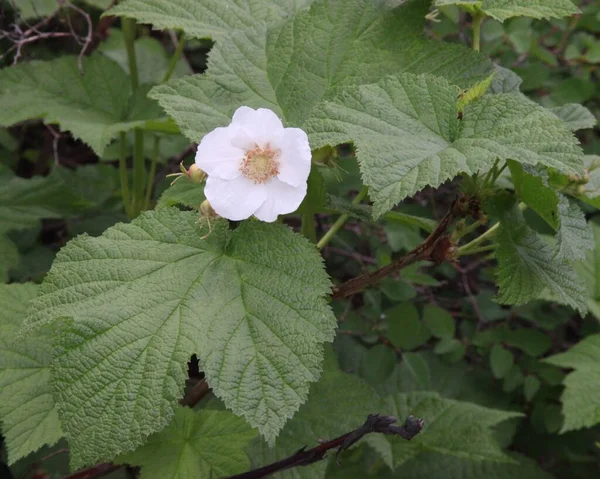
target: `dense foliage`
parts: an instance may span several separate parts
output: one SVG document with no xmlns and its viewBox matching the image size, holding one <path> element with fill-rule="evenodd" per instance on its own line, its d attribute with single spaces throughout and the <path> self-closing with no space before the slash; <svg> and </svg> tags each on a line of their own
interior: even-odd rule
<svg viewBox="0 0 600 479">
<path fill-rule="evenodd" d="M 3 0 L 0 21 L 0 439 L 1 478 L 170 478 L 265 477 L 264 466 L 281 478 L 592 479 L 600 472 L 600 138 L 596 124 L 600 113 L 600 5 L 595 1 L 537 0 Z M 236 148 L 244 151 L 243 166 L 231 163 Z"/>
</svg>

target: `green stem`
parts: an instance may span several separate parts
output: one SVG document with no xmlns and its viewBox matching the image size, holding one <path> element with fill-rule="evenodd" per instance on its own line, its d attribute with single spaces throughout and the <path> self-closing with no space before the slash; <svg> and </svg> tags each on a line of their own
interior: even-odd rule
<svg viewBox="0 0 600 479">
<path fill-rule="evenodd" d="M 144 161 L 144 134 L 142 130 L 136 128 L 134 131 L 133 173 L 133 190 L 132 215 L 137 216 L 141 211 L 143 207 L 145 179 L 146 175 Z M 125 42 L 128 60 L 132 89 L 135 93 L 139 85 L 135 46 L 136 28 L 136 23 L 134 19 L 126 18 L 122 20 L 122 26 Z"/>
<path fill-rule="evenodd" d="M 336 221 L 320 240 L 317 243 L 317 249 L 321 250 L 327 245 L 339 230 L 349 218 L 349 214 L 342 214 Z M 352 204 L 359 204 L 366 196 L 368 192 L 368 187 L 364 185 L 357 195 L 352 201 Z"/>
<path fill-rule="evenodd" d="M 486 241 L 490 239 L 496 235 L 500 225 L 499 221 L 491 227 L 486 231 L 479 236 L 468 243 L 458 248 L 458 256 L 463 256 L 469 254 L 473 254 L 473 251 L 476 251 L 479 246 Z M 527 205 L 521 202 L 518 206 L 521 211 L 525 210 L 527 207 Z"/>
<path fill-rule="evenodd" d="M 496 244 L 490 244 L 486 245 L 474 248 L 462 253 L 459 250 L 459 256 L 472 255 L 493 250 L 496 248 Z"/>
<path fill-rule="evenodd" d="M 119 168 L 122 198 L 126 214 L 130 219 L 132 218 L 129 188 L 129 182 L 126 161 L 127 139 L 125 132 L 121 132 L 119 136 L 120 145 Z"/>
<path fill-rule="evenodd" d="M 473 43 L 472 47 L 474 51 L 480 52 L 480 35 L 481 25 L 485 16 L 482 12 L 478 12 L 473 15 L 472 25 L 473 29 Z"/>
<path fill-rule="evenodd" d="M 497 179 L 499 178 L 503 171 L 507 168 L 508 164 L 506 161 L 503 166 L 499 169 L 496 172 L 492 177 L 490 184 L 490 185 L 494 184 Z"/>
<path fill-rule="evenodd" d="M 153 151 L 153 155 L 151 161 L 150 172 L 147 180 L 145 196 L 143 207 L 143 211 L 149 209 L 151 197 L 152 192 L 155 178 L 157 162 L 159 157 L 160 137 L 156 136 L 154 138 Z"/>
<path fill-rule="evenodd" d="M 185 34 L 181 33 L 178 44 L 174 53 L 170 60 L 167 71 L 162 81 L 164 84 L 168 81 L 172 75 L 176 67 L 178 62 L 182 55 L 185 43 Z"/>
<path fill-rule="evenodd" d="M 139 83 L 138 76 L 135 47 L 136 27 L 136 23 L 135 19 L 129 18 L 124 18 L 122 21 L 122 27 L 125 43 L 132 86 L 133 90 L 137 89 Z"/>
<path fill-rule="evenodd" d="M 302 214 L 301 233 L 306 237 L 313 243 L 317 243 L 317 237 L 315 225 L 314 216 L 312 212 L 306 212 Z"/>
</svg>

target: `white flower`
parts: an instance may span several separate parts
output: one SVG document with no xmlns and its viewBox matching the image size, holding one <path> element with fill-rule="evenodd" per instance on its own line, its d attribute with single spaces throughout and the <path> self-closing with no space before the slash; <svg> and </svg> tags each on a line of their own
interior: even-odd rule
<svg viewBox="0 0 600 479">
<path fill-rule="evenodd" d="M 274 222 L 279 214 L 291 213 L 297 209 L 306 194 L 308 177 L 311 165 L 311 153 L 306 132 L 297 128 L 284 128 L 282 122 L 273 111 L 261 108 L 256 110 L 242 105 L 234 114 L 230 126 L 217 128 L 205 136 L 198 147 L 195 159 L 196 165 L 208 175 L 205 188 L 206 197 L 217 214 L 231 220 L 243 220 L 253 215 L 262 221 Z"/>
</svg>

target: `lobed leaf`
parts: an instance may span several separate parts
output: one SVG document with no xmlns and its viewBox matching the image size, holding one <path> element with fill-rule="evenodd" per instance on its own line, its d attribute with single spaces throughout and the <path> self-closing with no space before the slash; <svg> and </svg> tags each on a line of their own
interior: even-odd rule
<svg viewBox="0 0 600 479">
<path fill-rule="evenodd" d="M 374 215 L 379 216 L 403 199 L 414 194 L 426 186 L 437 186 L 461 173 L 472 174 L 491 167 L 496 158 L 505 160 L 512 159 L 521 163 L 551 166 L 565 172 L 583 172 L 583 156 L 576 139 L 553 114 L 522 96 L 510 94 L 488 95 L 465 106 L 462 121 L 457 118 L 457 89 L 444 79 L 427 75 L 404 74 L 398 77 L 387 77 L 376 84 L 350 88 L 331 101 L 323 102 L 306 125 L 313 148 L 353 141 L 356 145 L 364 182 L 370 187 L 370 196 L 375 201 Z"/>
<path fill-rule="evenodd" d="M 54 384 L 61 420 L 69 439 L 73 467 L 108 459 L 141 445 L 149 434 L 159 431 L 169 423 L 186 378 L 186 364 L 191 354 L 197 353 L 211 389 L 235 413 L 243 416 L 271 442 L 307 397 L 309 385 L 320 376 L 323 342 L 332 341 L 335 319 L 324 299 L 331 287 L 316 248 L 283 225 L 245 222 L 234 231 L 228 231 L 226 221 L 213 222 L 213 232 L 204 240 L 208 228 L 198 222 L 197 213 L 166 208 L 144 214 L 129 224 L 120 224 L 108 229 L 100 238 L 80 236 L 61 250 L 42 286 L 41 294 L 32 304 L 24 333 L 65 316 L 73 319 L 59 323 L 59 345 L 56 350 Z"/>
<path fill-rule="evenodd" d="M 102 55 L 98 54 L 83 58 L 83 76 L 79 70 L 77 57 L 67 55 L 51 61 L 33 61 L 0 70 L 0 103 L 4 106 L 0 111 L 0 126 L 9 126 L 26 120 L 43 118 L 46 123 L 58 123 L 62 129 L 70 131 L 73 136 L 85 142 L 100 156 L 109 142 L 121 132 L 144 126 L 146 121 L 160 118 L 165 115 L 155 102 L 146 97 L 147 89 L 142 88 L 133 95 L 129 78 L 117 63 Z"/>
<path fill-rule="evenodd" d="M 569 0 L 436 0 L 435 4 L 438 6 L 451 5 L 456 5 L 464 7 L 473 12 L 477 9 L 494 18 L 502 22 L 509 18 L 517 16 L 525 16 L 539 19 L 544 18 L 559 18 L 575 14 L 580 13 L 579 9 Z"/>
<path fill-rule="evenodd" d="M 115 462 L 141 466 L 141 479 L 148 479 L 160 477 L 174 479 L 210 479 L 214 477 L 223 477 L 243 472 L 250 468 L 250 461 L 244 451 L 256 434 L 243 419 L 236 416 L 229 411 L 209 410 L 194 411 L 188 408 L 181 407 L 176 409 L 172 422 L 164 430 L 149 437 L 146 443 L 134 451 L 118 457 Z"/>
<path fill-rule="evenodd" d="M 0 285 L 0 328 L 2 332 L 0 336 L 0 421 L 2 425 L 2 432 L 8 452 L 8 461 L 10 465 L 46 444 L 53 445 L 63 436 L 55 404 L 51 394 L 50 375 L 50 363 L 52 355 L 52 334 L 47 328 L 31 334 L 21 341 L 17 341 L 17 334 L 25 318 L 25 314 L 28 303 L 37 296 L 38 287 L 33 284 Z"/>
</svg>

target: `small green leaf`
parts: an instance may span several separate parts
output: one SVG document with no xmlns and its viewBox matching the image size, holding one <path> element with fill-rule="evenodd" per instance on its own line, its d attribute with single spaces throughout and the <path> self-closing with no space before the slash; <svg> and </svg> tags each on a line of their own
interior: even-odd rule
<svg viewBox="0 0 600 479">
<path fill-rule="evenodd" d="M 385 312 L 388 324 L 388 337 L 396 347 L 407 350 L 411 350 L 420 346 L 429 340 L 431 334 L 427 328 L 420 319 L 418 311 L 413 303 L 403 303 Z"/>
<path fill-rule="evenodd" d="M 508 332 L 505 334 L 504 339 L 507 345 L 520 349 L 533 357 L 541 356 L 543 354 L 551 347 L 552 341 L 548 334 L 542 332 L 531 328 L 519 328 Z"/>
<path fill-rule="evenodd" d="M 257 434 L 250 428 L 246 422 L 229 411 L 213 410 L 192 411 L 192 409 L 180 407 L 176 410 L 172 421 L 164 430 L 149 437 L 146 443 L 134 451 L 117 457 L 114 462 L 141 466 L 141 479 L 163 478 L 182 479 L 194 478 L 199 479 L 210 479 L 214 477 L 222 477 L 240 473 L 250 468 L 250 461 L 244 451 Z"/>
<path fill-rule="evenodd" d="M 157 208 L 171 207 L 172 206 L 181 205 L 196 209 L 198 209 L 202 202 L 206 199 L 204 193 L 204 184 L 198 184 L 194 183 L 186 176 L 180 178 L 172 185 L 165 190 L 161 195 L 157 203 Z"/>
<path fill-rule="evenodd" d="M 0 126 L 10 126 L 25 120 L 43 118 L 46 123 L 58 123 L 62 129 L 70 131 L 73 136 L 86 142 L 100 157 L 109 142 L 121 132 L 143 126 L 147 120 L 157 119 L 165 116 L 160 107 L 146 96 L 147 89 L 142 88 L 132 95 L 130 79 L 117 63 L 99 53 L 83 59 L 83 75 L 79 70 L 77 57 L 65 56 L 46 62 L 36 61 L 20 64 L 0 70 L 0 101 L 4 107 L 0 111 Z"/>
<path fill-rule="evenodd" d="M 569 0 L 483 0 L 481 7 L 486 14 L 502 22 L 509 18 L 517 16 L 525 16 L 539 19 L 544 18 L 559 18 L 580 13 L 580 10 Z"/>
<path fill-rule="evenodd" d="M 491 427 L 511 418 L 520 417 L 519 413 L 490 409 L 470 403 L 443 398 L 434 393 L 422 392 L 399 394 L 387 398 L 388 411 L 397 418 L 405 418 L 410 414 L 425 419 L 424 431 L 409 442 L 398 438 L 391 438 L 395 466 L 399 466 L 418 454 L 436 452 L 477 461 L 488 460 L 511 462 L 510 458 L 504 454 L 494 437 Z"/>
<path fill-rule="evenodd" d="M 25 318 L 25 314 L 28 304 L 37 295 L 38 287 L 32 284 L 0 285 L 0 328 L 2 332 L 0 336 L 0 421 L 2 425 L 2 432 L 8 452 L 8 461 L 10 465 L 46 444 L 52 445 L 57 442 L 63 435 L 54 401 L 51 394 L 50 375 L 50 363 L 52 355 L 52 332 L 47 328 L 29 335 L 23 340 L 17 342 L 17 334 Z"/>
<path fill-rule="evenodd" d="M 534 376 L 530 375 L 525 377 L 524 383 L 523 388 L 524 386 L 524 394 L 527 401 L 531 401 L 539 389 L 541 385 L 540 380 Z"/>
<path fill-rule="evenodd" d="M 572 368 L 576 371 L 569 373 L 564 380 L 565 389 L 560 398 L 563 404 L 562 413 L 565 417 L 561 432 L 564 432 L 594 426 L 600 422 L 600 333 L 586 338 L 564 353 L 552 356 L 544 361 L 565 368 Z"/>
<path fill-rule="evenodd" d="M 490 352 L 490 364 L 492 372 L 495 377 L 499 379 L 504 378 L 508 374 L 512 367 L 514 362 L 514 358 L 511 352 L 499 345 L 494 345 Z"/>
<path fill-rule="evenodd" d="M 430 304 L 428 304 L 424 307 L 423 314 L 423 320 L 434 336 L 441 338 L 452 338 L 455 334 L 455 323 L 453 317 L 446 310 Z"/>
<path fill-rule="evenodd" d="M 513 391 L 523 384 L 524 378 L 521 369 L 517 364 L 513 364 L 509 372 L 505 375 L 502 388 L 504 392 L 508 393 Z"/>
<path fill-rule="evenodd" d="M 197 213 L 167 208 L 145 213 L 131 223 L 115 225 L 98 238 L 79 236 L 61 250 L 42 286 L 42 293 L 33 303 L 24 333 L 62 317 L 73 318 L 56 324 L 60 331 L 54 366 L 56 393 L 62 424 L 69 437 L 73 467 L 108 459 L 141 445 L 147 436 L 167 426 L 183 390 L 189 357 L 196 352 L 212 390 L 230 408 L 272 441 L 285 423 L 306 399 L 310 384 L 319 378 L 323 343 L 332 340 L 336 321 L 325 299 L 331 286 L 316 248 L 284 225 L 247 221 L 231 232 L 224 221 L 213 222 L 212 233 L 204 240 L 208 227 L 198 222 Z"/>
</svg>

